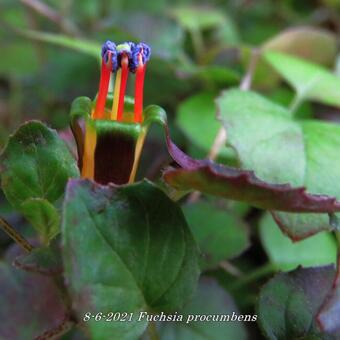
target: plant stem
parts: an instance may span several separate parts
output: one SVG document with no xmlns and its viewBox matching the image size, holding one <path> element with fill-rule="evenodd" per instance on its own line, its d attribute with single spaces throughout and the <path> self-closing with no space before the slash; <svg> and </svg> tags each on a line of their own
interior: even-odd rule
<svg viewBox="0 0 340 340">
<path fill-rule="evenodd" d="M 340 231 L 338 230 L 337 229 L 334 233 L 337 241 L 337 269 L 339 272 L 340 268 Z"/>
<path fill-rule="evenodd" d="M 160 338 L 156 327 L 156 323 L 154 321 L 150 321 L 152 322 L 149 322 L 148 327 L 147 329 L 150 340 L 159 340 Z"/>
<path fill-rule="evenodd" d="M 335 235 L 337 240 L 338 246 L 338 250 L 340 253 L 340 231 L 335 231 Z"/>
<path fill-rule="evenodd" d="M 277 267 L 273 264 L 269 262 L 265 264 L 246 275 L 245 275 L 238 280 L 230 287 L 230 291 L 234 291 L 239 289 L 252 282 L 256 281 L 273 273 L 277 270 Z"/>
<path fill-rule="evenodd" d="M 63 32 L 69 35 L 74 36 L 81 36 L 81 31 L 77 28 L 73 22 L 64 17 L 56 10 L 45 3 L 39 0 L 20 0 L 21 3 L 28 7 L 32 9 L 36 12 L 45 17 L 59 26 Z"/>
<path fill-rule="evenodd" d="M 244 91 L 248 91 L 251 87 L 251 86 L 256 68 L 257 64 L 260 54 L 260 50 L 254 48 L 251 53 L 251 55 L 247 71 L 245 75 L 241 81 L 240 85 L 240 89 Z"/>
<path fill-rule="evenodd" d="M 219 267 L 223 269 L 226 272 L 236 277 L 242 277 L 244 274 L 235 266 L 228 261 L 224 260 L 226 261 L 222 261 L 219 263 Z"/>
<path fill-rule="evenodd" d="M 22 236 L 4 219 L 0 217 L 0 228 L 10 237 L 23 249 L 27 252 L 29 253 L 30 252 L 33 250 L 33 246 Z"/>
<path fill-rule="evenodd" d="M 245 75 L 241 81 L 240 86 L 239 86 L 241 90 L 246 91 L 250 89 L 252 83 L 253 77 L 260 54 L 260 51 L 257 49 L 253 49 L 252 51 L 250 60 L 247 71 Z M 225 145 L 227 138 L 227 132 L 225 128 L 221 126 L 215 138 L 207 157 L 210 161 L 215 161 L 221 149 Z M 190 194 L 188 198 L 188 203 L 193 203 L 199 200 L 201 194 L 198 190 Z"/>
<path fill-rule="evenodd" d="M 199 29 L 191 29 L 190 32 L 191 37 L 193 44 L 194 49 L 197 60 L 199 60 L 200 56 L 201 56 L 204 46 L 202 35 Z"/>
<path fill-rule="evenodd" d="M 292 116 L 294 115 L 300 106 L 302 102 L 302 96 L 298 93 L 297 92 L 289 106 L 289 110 Z"/>
</svg>

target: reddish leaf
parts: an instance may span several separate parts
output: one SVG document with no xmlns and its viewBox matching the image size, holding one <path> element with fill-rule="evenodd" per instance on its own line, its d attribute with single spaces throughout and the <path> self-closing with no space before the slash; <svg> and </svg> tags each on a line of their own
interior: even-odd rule
<svg viewBox="0 0 340 340">
<path fill-rule="evenodd" d="M 282 273 L 278 274 L 265 285 L 261 290 L 259 298 L 257 311 L 259 316 L 259 322 L 262 329 L 267 338 L 272 339 L 283 339 L 312 338 L 323 339 L 328 338 L 328 334 L 320 334 L 320 330 L 316 318 L 318 312 L 327 297 L 327 295 L 331 288 L 335 273 L 333 266 L 325 266 L 305 269 L 299 268 L 289 273 Z M 337 316 L 333 314 L 333 319 L 329 317 L 328 322 L 334 327 L 336 327 L 335 318 Z M 330 326 L 325 332 L 335 335 Z"/>
<path fill-rule="evenodd" d="M 38 274 L 29 273 L 13 267 L 7 262 L 0 262 L 0 284 L 1 288 L 0 309 L 1 326 L 0 327 L 0 338 L 13 340 L 20 339 L 32 339 L 40 336 L 46 332 L 60 333 L 58 330 L 66 321 L 68 313 L 67 309 L 63 302 L 56 286 L 52 279 L 42 275 Z M 11 250 L 6 259 L 10 260 L 19 252 Z"/>
<path fill-rule="evenodd" d="M 178 189 L 185 190 L 194 189 L 202 192 L 235 200 L 244 201 L 256 207 L 264 209 L 291 212 L 325 212 L 340 211 L 340 203 L 334 198 L 323 195 L 315 195 L 307 193 L 305 188 L 301 187 L 294 188 L 287 184 L 271 184 L 258 179 L 253 172 L 229 167 L 216 164 L 206 160 L 200 161 L 188 160 L 187 155 L 182 165 L 182 169 L 167 170 L 164 174 L 164 179 L 171 185 Z M 181 159 L 174 157 L 174 153 L 171 154 L 180 165 Z M 189 162 L 193 164 L 188 167 Z"/>
<path fill-rule="evenodd" d="M 317 317 L 318 324 L 321 329 L 325 332 L 330 333 L 335 333 L 340 334 L 340 267 L 338 267 L 337 273 L 333 284 L 333 288 L 331 292 L 322 307 Z"/>
</svg>

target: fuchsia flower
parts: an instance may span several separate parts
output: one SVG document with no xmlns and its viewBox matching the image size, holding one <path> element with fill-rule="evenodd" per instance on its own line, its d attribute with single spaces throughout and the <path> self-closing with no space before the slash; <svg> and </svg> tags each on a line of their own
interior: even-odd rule
<svg viewBox="0 0 340 340">
<path fill-rule="evenodd" d="M 146 114 L 143 109 L 143 94 L 146 65 L 150 58 L 151 52 L 150 47 L 143 43 L 134 44 L 130 41 L 116 46 L 113 42 L 107 41 L 102 48 L 102 55 L 101 72 L 98 95 L 94 104 L 89 98 L 83 97 L 78 98 L 73 102 L 71 110 L 71 127 L 76 139 L 78 152 L 78 162 L 82 177 L 91 179 L 104 185 L 110 182 L 117 184 L 129 183 L 134 181 L 141 152 L 149 123 L 146 119 Z M 135 74 L 135 85 L 134 98 L 125 96 L 126 88 L 129 74 Z M 109 94 L 110 82 L 115 76 L 113 93 Z"/>
</svg>

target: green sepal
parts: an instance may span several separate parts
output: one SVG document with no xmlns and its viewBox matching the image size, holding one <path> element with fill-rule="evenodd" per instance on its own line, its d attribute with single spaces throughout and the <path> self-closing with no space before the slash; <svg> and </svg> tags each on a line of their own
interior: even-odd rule
<svg viewBox="0 0 340 340">
<path fill-rule="evenodd" d="M 147 132 L 152 122 L 165 126 L 167 121 L 165 110 L 155 105 L 150 105 L 143 112 L 144 120 L 142 124 L 131 122 L 134 108 L 134 102 L 133 98 L 126 96 L 124 108 L 125 115 L 129 121 L 127 122 L 119 122 L 107 119 L 91 119 L 91 112 L 95 105 L 96 99 L 92 102 L 88 97 L 80 97 L 74 100 L 71 109 L 71 127 L 76 140 L 78 152 L 78 165 L 81 170 L 83 166 L 83 159 L 86 127 L 91 127 L 95 130 L 96 138 L 96 145 L 94 153 L 94 180 L 102 184 L 106 184 L 110 182 L 117 184 L 123 184 L 129 182 L 133 178 Z M 112 95 L 109 95 L 106 102 L 106 108 L 112 107 L 113 99 Z"/>
</svg>

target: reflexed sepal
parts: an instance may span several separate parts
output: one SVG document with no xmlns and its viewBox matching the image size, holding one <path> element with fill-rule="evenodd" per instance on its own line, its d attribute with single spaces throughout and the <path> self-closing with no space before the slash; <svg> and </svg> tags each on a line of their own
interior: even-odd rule
<svg viewBox="0 0 340 340">
<path fill-rule="evenodd" d="M 111 182 L 117 184 L 132 183 L 135 177 L 144 142 L 149 126 L 153 123 L 157 123 L 162 125 L 166 125 L 166 114 L 164 110 L 154 105 L 147 107 L 144 113 L 144 119 L 143 124 L 133 123 L 133 108 L 134 102 L 132 98 L 126 96 L 124 106 L 124 121 L 120 122 L 109 119 L 110 109 L 112 106 L 112 96 L 109 96 L 106 103 L 105 119 L 96 120 L 91 118 L 92 111 L 95 104 L 88 97 L 78 97 L 73 103 L 71 109 L 71 127 L 76 140 L 78 152 L 78 165 L 81 171 L 82 177 L 92 179 L 101 184 L 107 184 Z"/>
</svg>

